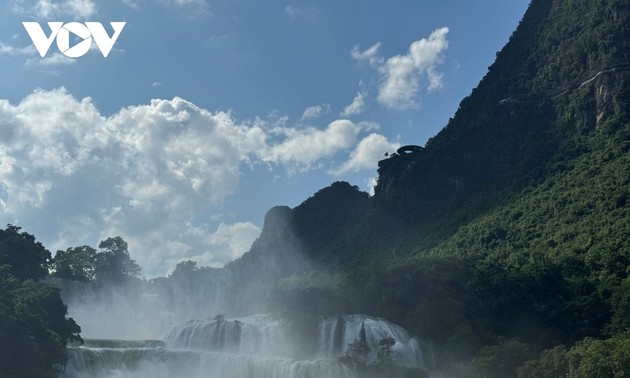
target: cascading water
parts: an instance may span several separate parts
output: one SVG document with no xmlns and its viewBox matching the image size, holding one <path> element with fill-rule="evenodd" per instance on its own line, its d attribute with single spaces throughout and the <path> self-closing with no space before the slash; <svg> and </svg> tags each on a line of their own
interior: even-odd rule
<svg viewBox="0 0 630 378">
<path fill-rule="evenodd" d="M 255 315 L 228 320 L 218 316 L 215 320 L 191 321 L 174 328 L 164 341 L 119 342 L 115 341 L 89 341 L 82 347 L 69 348 L 70 358 L 63 374 L 63 378 L 159 378 L 176 377 L 207 378 L 350 378 L 354 376 L 354 370 L 337 359 L 347 352 L 348 345 L 358 339 L 361 328 L 365 329 L 366 340 L 369 350 L 368 363 L 375 360 L 379 341 L 388 336 L 396 341 L 391 349 L 398 364 L 411 367 L 428 368 L 431 355 L 427 344 L 409 334 L 403 328 L 386 321 L 362 315 L 347 315 L 319 320 L 318 324 L 313 324 L 312 340 L 304 340 L 303 328 L 293 320 L 276 319 L 269 315 Z M 304 350 L 311 351 L 306 356 Z"/>
<path fill-rule="evenodd" d="M 396 341 L 391 349 L 397 364 L 403 366 L 427 369 L 433 367 L 433 355 L 431 346 L 416 337 L 411 336 L 404 328 L 384 320 L 362 315 L 346 315 L 324 319 L 319 324 L 319 356 L 325 358 L 336 358 L 346 354 L 349 345 L 359 338 L 361 327 L 365 329 L 368 350 L 367 363 L 376 360 L 379 347 L 379 342 L 385 338 L 392 338 Z"/>
</svg>

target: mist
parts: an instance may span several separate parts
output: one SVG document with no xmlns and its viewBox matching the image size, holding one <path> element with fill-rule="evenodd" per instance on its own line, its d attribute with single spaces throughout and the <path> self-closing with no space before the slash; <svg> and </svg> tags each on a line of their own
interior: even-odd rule
<svg viewBox="0 0 630 378">
<path fill-rule="evenodd" d="M 308 259 L 301 241 L 291 226 L 292 211 L 287 207 L 275 207 L 267 213 L 262 233 L 246 254 L 222 268 L 198 267 L 193 261 L 185 261 L 178 264 L 170 275 L 149 280 L 128 280 L 121 283 L 100 284 L 61 280 L 54 283 L 62 288 L 63 301 L 68 305 L 68 313 L 82 328 L 83 346 L 69 346 L 70 357 L 62 376 L 66 378 L 83 377 L 103 378 L 116 377 L 177 377 L 256 378 L 261 377 L 322 378 L 356 377 L 356 357 L 370 364 L 379 358 L 380 342 L 388 337 L 394 341 L 390 349 L 400 366 L 427 369 L 434 365 L 432 348 L 430 344 L 410 334 L 401 327 L 384 320 L 364 315 L 341 313 L 343 306 L 335 292 L 339 277 L 333 270 L 320 268 Z M 358 356 L 354 348 L 360 344 L 362 348 Z"/>
</svg>

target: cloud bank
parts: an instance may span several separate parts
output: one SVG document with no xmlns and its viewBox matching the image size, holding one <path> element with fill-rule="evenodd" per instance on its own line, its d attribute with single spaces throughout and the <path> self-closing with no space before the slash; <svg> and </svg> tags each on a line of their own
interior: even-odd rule
<svg viewBox="0 0 630 378">
<path fill-rule="evenodd" d="M 288 173 L 320 168 L 337 174 L 364 169 L 374 169 L 377 157 L 394 146 L 383 136 L 373 133 L 361 140 L 361 134 L 374 130 L 374 125 L 340 119 L 322 128 L 272 125 L 262 121 L 238 123 L 228 112 L 209 112 L 181 98 L 151 100 L 149 104 L 125 107 L 109 117 L 103 116 L 90 98 L 76 99 L 64 89 L 50 91 L 37 90 L 16 105 L 0 99 L 0 222 L 24 225 L 53 250 L 84 244 L 91 244 L 110 236 L 120 235 L 129 243 L 132 254 L 149 277 L 161 274 L 183 259 L 193 257 L 203 265 L 219 266 L 245 253 L 260 231 L 257 226 L 249 222 L 222 224 L 214 230 L 199 220 L 200 215 L 237 191 L 242 167 L 258 163 L 281 168 Z M 333 170 L 326 160 L 336 154 L 350 152 L 349 160 Z"/>
</svg>

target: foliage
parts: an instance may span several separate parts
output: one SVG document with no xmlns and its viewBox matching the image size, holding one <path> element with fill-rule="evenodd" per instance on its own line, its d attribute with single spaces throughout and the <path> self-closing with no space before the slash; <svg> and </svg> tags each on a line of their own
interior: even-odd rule
<svg viewBox="0 0 630 378">
<path fill-rule="evenodd" d="M 391 347 L 395 345 L 396 340 L 390 337 L 385 338 L 380 340 L 377 353 L 377 357 L 376 361 L 372 364 L 375 366 L 394 366 L 396 361 L 392 354 Z"/>
<path fill-rule="evenodd" d="M 131 258 L 128 249 L 128 244 L 119 236 L 100 241 L 99 246 L 100 251 L 96 256 L 95 267 L 96 279 L 101 281 L 117 283 L 122 283 L 139 277 L 142 268 Z"/>
<path fill-rule="evenodd" d="M 612 316 L 609 331 L 614 332 L 626 332 L 630 331 L 630 277 L 626 277 L 614 291 L 611 298 Z"/>
<path fill-rule="evenodd" d="M 188 277 L 192 275 L 198 269 L 196 262 L 190 260 L 186 260 L 181 262 L 177 264 L 171 276 L 177 279 L 179 277 Z"/>
<path fill-rule="evenodd" d="M 611 338 L 601 339 L 586 338 L 576 344 L 568 350 L 563 346 L 557 346 L 551 349 L 543 351 L 539 357 L 526 363 L 518 369 L 518 376 L 524 378 L 555 378 L 559 377 L 578 378 L 624 377 L 630 375 L 630 337 L 626 334 L 620 334 Z"/>
<path fill-rule="evenodd" d="M 545 349 L 567 344 L 568 355 L 554 348 L 523 368 L 526 372 L 544 377 L 545 371 L 564 371 L 568 357 L 580 358 L 613 374 L 608 366 L 623 364 L 623 354 L 598 354 L 599 345 L 610 345 L 630 327 L 630 162 L 630 6 L 624 0 L 533 0 L 519 27 L 473 93 L 462 101 L 453 119 L 421 152 L 402 157 L 396 155 L 380 163 L 376 195 L 367 202 L 347 201 L 331 191 L 308 200 L 310 207 L 296 207 L 294 224 L 306 224 L 314 213 L 318 219 L 318 227 L 327 227 L 322 219 L 335 219 L 334 207 L 341 203 L 354 208 L 354 221 L 345 215 L 353 211 L 343 207 L 343 221 L 320 235 L 310 257 L 324 266 L 340 267 L 344 271 L 339 289 L 346 311 L 367 313 L 391 319 L 436 344 L 442 362 L 481 376 L 515 376 L 517 366 Z M 573 375 L 585 368 L 581 363 L 572 367 Z M 309 232 L 317 237 L 319 229 Z"/>
<path fill-rule="evenodd" d="M 511 339 L 495 345 L 484 346 L 476 357 L 474 358 L 472 363 L 475 368 L 482 376 L 490 378 L 503 378 L 516 377 L 516 369 L 531 357 L 531 353 L 528 345 L 515 339 Z"/>
<path fill-rule="evenodd" d="M 528 361 L 522 366 L 517 369 L 518 377 L 521 378 L 561 378 L 568 377 L 569 371 L 569 361 L 566 347 L 561 345 L 550 349 L 543 351 L 537 359 Z"/>
<path fill-rule="evenodd" d="M 58 289 L 35 281 L 46 269 L 48 262 L 46 258 L 49 254 L 33 236 L 23 232 L 19 233 L 19 227 L 9 226 L 0 232 L 0 248 L 2 255 L 0 266 L 0 369 L 3 376 L 18 377 L 56 377 L 57 369 L 66 361 L 65 346 L 68 341 L 82 341 L 79 335 L 80 327 L 70 318 L 66 318 L 67 308 L 62 301 Z"/>
<path fill-rule="evenodd" d="M 428 378 L 427 373 L 421 369 L 398 366 L 392 353 L 391 348 L 395 344 L 395 340 L 390 337 L 383 338 L 379 342 L 379 348 L 377 352 L 377 359 L 370 364 L 367 364 L 367 356 L 370 351 L 368 345 L 364 325 L 362 325 L 359 336 L 355 341 L 349 344 L 346 352 L 346 356 L 341 359 L 342 361 L 353 364 L 359 378 L 380 378 L 384 377 L 395 378 Z"/>
<path fill-rule="evenodd" d="M 180 262 L 170 278 L 153 282 L 171 290 L 169 298 L 174 305 L 186 301 L 178 296 L 177 286 L 197 290 L 191 297 L 196 304 L 208 298 L 219 285 L 198 286 L 196 282 L 230 283 L 221 296 L 240 299 L 245 289 L 251 294 L 242 301 L 268 300 L 282 312 L 309 315 L 309 319 L 332 312 L 358 312 L 388 318 L 435 344 L 442 362 L 454 376 L 479 377 L 585 377 L 609 377 L 629 375 L 630 278 L 630 86 L 630 6 L 626 0 L 533 0 L 521 23 L 476 89 L 464 99 L 446 127 L 419 152 L 402 157 L 395 155 L 381 163 L 374 198 L 340 181 L 318 192 L 295 209 L 279 208 L 269 212 L 269 224 L 251 251 L 222 271 L 198 267 L 192 262 Z M 118 237 L 102 241 L 97 253 L 85 246 L 58 252 L 53 261 L 54 274 L 64 278 L 105 282 L 124 282 L 139 276 L 140 268 L 129 256 L 126 243 Z M 0 246 L 0 264 L 9 264 L 6 281 L 44 277 L 50 255 L 17 227 L 9 226 L 1 235 L 7 242 Z M 362 377 L 424 376 L 422 372 L 391 366 L 391 342 L 383 341 L 377 365 L 357 364 Z M 341 277 L 338 287 L 311 288 L 305 272 L 302 251 L 308 261 Z M 368 352 L 364 334 L 349 345 L 347 358 L 361 362 Z M 5 297 L 0 297 L 0 314 L 8 318 L 15 305 Z M 247 289 L 237 286 L 248 281 Z"/>
<path fill-rule="evenodd" d="M 370 351 L 367 341 L 366 333 L 364 324 L 362 324 L 359 334 L 359 337 L 353 342 L 349 344 L 346 352 L 346 356 L 355 362 L 361 364 L 365 365 L 367 362 L 367 358 Z"/>
<path fill-rule="evenodd" d="M 12 275 L 21 280 L 31 279 L 36 280 L 42 278 L 48 274 L 48 266 L 51 255 L 49 251 L 44 248 L 41 243 L 36 242 L 34 236 L 24 232 L 20 232 L 21 228 L 10 224 L 4 229 L 0 230 L 0 265 L 8 265 Z"/>
<path fill-rule="evenodd" d="M 569 378 L 594 378 L 617 377 L 625 377 L 630 375 L 630 337 L 626 335 L 619 335 L 612 338 L 604 340 L 597 340 L 588 338 L 577 344 L 568 353 L 570 368 Z"/>
<path fill-rule="evenodd" d="M 99 284 L 122 284 L 138 278 L 142 268 L 129 256 L 128 245 L 120 236 L 105 239 L 99 243 L 99 251 L 89 246 L 84 246 L 69 248 L 65 251 L 57 251 L 52 261 L 52 276 L 64 279 L 83 282 L 95 282 Z"/>
<path fill-rule="evenodd" d="M 69 248 L 65 251 L 57 251 L 52 262 L 52 268 L 53 272 L 52 276 L 73 281 L 86 282 L 92 281 L 95 277 L 96 271 L 96 250 L 88 246 L 81 246 L 79 247 Z"/>
</svg>

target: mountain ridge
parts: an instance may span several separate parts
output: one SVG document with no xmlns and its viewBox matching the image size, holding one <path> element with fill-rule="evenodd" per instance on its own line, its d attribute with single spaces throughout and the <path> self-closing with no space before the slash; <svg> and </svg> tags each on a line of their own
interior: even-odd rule
<svg viewBox="0 0 630 378">
<path fill-rule="evenodd" d="M 318 267 L 341 275 L 335 294 L 345 310 L 386 317 L 434 341 L 451 376 L 512 377 L 528 377 L 540 370 L 554 371 L 553 376 L 611 376 L 621 371 L 630 373 L 630 361 L 610 356 L 629 342 L 626 336 L 630 329 L 630 296 L 625 292 L 630 285 L 630 243 L 624 235 L 630 235 L 630 154 L 630 3 L 618 0 L 533 0 L 517 29 L 479 84 L 461 104 L 444 129 L 417 152 L 393 155 L 379 163 L 379 176 L 374 196 L 369 198 L 348 183 L 335 183 L 288 212 L 290 228 L 304 244 L 300 252 Z M 606 373 L 583 373 L 598 363 Z M 549 357 L 564 361 L 562 366 L 548 367 Z M 604 344 L 610 348 L 609 354 L 593 355 Z"/>
</svg>

